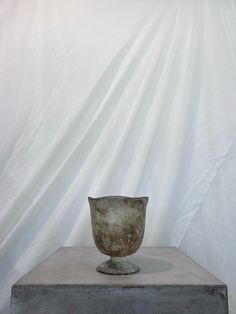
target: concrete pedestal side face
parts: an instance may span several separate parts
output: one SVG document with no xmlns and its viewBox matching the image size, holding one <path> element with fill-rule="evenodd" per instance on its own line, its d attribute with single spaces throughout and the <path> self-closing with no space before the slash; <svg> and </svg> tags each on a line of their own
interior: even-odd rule
<svg viewBox="0 0 236 314">
<path fill-rule="evenodd" d="M 172 286 L 168 287 L 102 287 L 92 287 L 85 287 L 81 288 L 73 287 L 41 287 L 33 286 L 25 288 L 15 287 L 13 291 L 13 299 L 11 313 L 18 314 L 39 314 L 46 313 L 50 314 L 54 313 L 61 314 L 71 313 L 86 314 L 106 314 L 127 314 L 131 313 L 148 314 L 212 314 L 227 314 L 226 297 L 225 287 L 221 286 L 215 287 L 176 287 Z"/>
<path fill-rule="evenodd" d="M 175 248 L 143 248 L 133 258 L 135 262 L 139 262 L 141 269 L 140 273 L 128 276 L 104 275 L 96 272 L 96 265 L 103 257 L 94 249 L 72 248 L 62 248 L 15 284 L 12 289 L 11 314 L 18 314 L 105 314 L 129 314 L 133 313 L 144 314 L 228 314 L 227 288 L 224 284 Z"/>
</svg>

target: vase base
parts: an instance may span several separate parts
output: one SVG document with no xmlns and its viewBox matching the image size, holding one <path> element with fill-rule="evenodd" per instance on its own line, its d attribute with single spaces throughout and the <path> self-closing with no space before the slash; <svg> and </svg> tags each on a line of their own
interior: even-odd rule
<svg viewBox="0 0 236 314">
<path fill-rule="evenodd" d="M 136 273 L 140 270 L 140 267 L 137 265 L 125 259 L 121 258 L 111 258 L 111 259 L 104 262 L 98 266 L 96 267 L 97 271 L 103 273 L 113 275 L 126 275 Z"/>
</svg>

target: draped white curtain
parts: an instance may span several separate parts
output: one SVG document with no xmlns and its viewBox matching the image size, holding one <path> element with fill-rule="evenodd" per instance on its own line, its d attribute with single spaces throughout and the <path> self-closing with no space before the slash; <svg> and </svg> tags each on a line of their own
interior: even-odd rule
<svg viewBox="0 0 236 314">
<path fill-rule="evenodd" d="M 117 195 L 140 196 L 149 195 L 145 237 L 143 245 L 175 245 L 228 284 L 231 314 L 236 312 L 236 145 L 236 0 L 230 0 L 1 0 L 0 7 L 0 313 L 9 313 L 10 285 L 61 246 L 93 245 L 87 196 Z"/>
</svg>

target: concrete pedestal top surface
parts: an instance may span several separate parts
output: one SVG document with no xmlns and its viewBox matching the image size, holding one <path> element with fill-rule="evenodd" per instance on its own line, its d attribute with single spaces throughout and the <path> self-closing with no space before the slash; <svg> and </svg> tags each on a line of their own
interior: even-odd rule
<svg viewBox="0 0 236 314">
<path fill-rule="evenodd" d="M 228 314 L 227 288 L 225 284 L 208 272 L 179 250 L 175 248 L 141 248 L 133 255 L 127 258 L 140 265 L 141 269 L 139 273 L 128 275 L 108 275 L 96 272 L 96 266 L 110 257 L 101 254 L 96 248 L 62 247 L 52 255 L 15 283 L 12 288 L 11 314 L 42 313 L 46 314 L 63 313 L 100 314 L 104 313 L 121 314 L 137 313 L 154 314 Z"/>
</svg>

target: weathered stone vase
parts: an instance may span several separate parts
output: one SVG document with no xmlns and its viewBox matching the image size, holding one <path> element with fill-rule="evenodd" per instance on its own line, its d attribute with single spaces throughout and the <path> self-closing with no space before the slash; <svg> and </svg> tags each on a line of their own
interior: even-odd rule
<svg viewBox="0 0 236 314">
<path fill-rule="evenodd" d="M 110 259 L 98 266 L 97 271 L 108 274 L 122 275 L 135 273 L 139 271 L 140 267 L 126 259 L 125 257 L 135 253 L 139 248 L 142 242 L 144 234 L 146 209 L 148 197 L 139 197 L 135 198 L 120 196 L 106 196 L 108 197 L 93 198 L 89 197 L 88 199 L 91 213 L 91 219 L 93 235 L 97 248 L 103 253 L 110 256 Z"/>
</svg>

